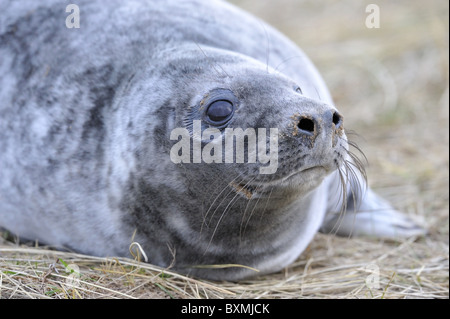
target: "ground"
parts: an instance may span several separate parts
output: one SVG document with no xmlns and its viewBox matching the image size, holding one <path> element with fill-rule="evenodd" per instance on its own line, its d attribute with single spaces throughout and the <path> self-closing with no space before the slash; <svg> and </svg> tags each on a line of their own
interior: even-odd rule
<svg viewBox="0 0 450 319">
<path fill-rule="evenodd" d="M 372 12 L 366 12 L 366 6 L 375 1 L 330 0 L 306 1 L 233 0 L 232 2 L 270 23 L 296 42 L 311 58 L 325 78 L 338 108 L 345 117 L 345 127 L 358 133 L 357 141 L 369 160 L 368 173 L 370 186 L 428 229 L 430 234 L 424 238 L 413 238 L 403 241 L 381 241 L 369 238 L 351 239 L 318 234 L 306 252 L 290 267 L 281 272 L 240 283 L 212 282 L 187 278 L 132 259 L 97 258 L 20 245 L 0 238 L 0 298 L 449 298 L 448 240 L 449 236 L 449 88 L 448 39 L 449 33 L 448 2 L 440 0 L 426 1 L 376 1 L 380 14 L 379 28 L 366 28 L 366 19 Z M 266 45 L 266 39 L 261 39 L 262 45 Z"/>
</svg>

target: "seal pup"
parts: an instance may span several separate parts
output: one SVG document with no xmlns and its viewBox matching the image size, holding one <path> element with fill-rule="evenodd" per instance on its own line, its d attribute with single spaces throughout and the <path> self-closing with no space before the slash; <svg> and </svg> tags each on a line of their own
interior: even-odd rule
<svg viewBox="0 0 450 319">
<path fill-rule="evenodd" d="M 286 267 L 300 255 L 318 230 L 346 235 L 367 234 L 386 237 L 421 235 L 424 231 L 368 189 L 358 159 L 350 152 L 342 114 L 336 109 L 325 84 L 315 67 L 300 49 L 277 31 L 250 15 L 223 1 L 91 1 L 78 1 L 80 28 L 67 28 L 66 1 L 2 1 L 0 27 L 0 225 L 21 237 L 89 254 L 104 256 L 129 256 L 130 242 L 139 243 L 150 263 L 195 276 L 217 280 L 240 280 L 253 275 L 274 272 Z M 228 129 L 234 129 L 232 154 L 226 154 L 225 136 Z M 251 161 L 258 152 L 259 158 L 270 157 L 265 161 Z M 238 136 L 244 151 L 238 157 Z"/>
</svg>

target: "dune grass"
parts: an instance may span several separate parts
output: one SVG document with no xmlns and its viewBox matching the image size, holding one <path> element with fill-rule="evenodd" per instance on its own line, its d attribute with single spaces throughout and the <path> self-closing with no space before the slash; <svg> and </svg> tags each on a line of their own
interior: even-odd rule
<svg viewBox="0 0 450 319">
<path fill-rule="evenodd" d="M 380 29 L 369 29 L 365 27 L 367 1 L 307 1 L 281 0 L 276 2 L 265 0 L 237 1 L 233 2 L 272 24 L 300 45 L 318 66 L 330 89 L 338 108 L 345 117 L 345 126 L 359 133 L 358 142 L 369 160 L 368 174 L 370 185 L 398 208 L 427 227 L 429 236 L 401 241 L 384 241 L 368 238 L 351 239 L 318 234 L 303 255 L 292 265 L 281 272 L 238 283 L 205 281 L 186 277 L 131 258 L 101 258 L 18 244 L 4 236 L 0 241 L 0 298 L 277 298 L 449 298 L 449 278 L 448 248 L 449 230 L 449 141 L 448 66 L 448 1 L 377 1 L 381 14 Z"/>
</svg>

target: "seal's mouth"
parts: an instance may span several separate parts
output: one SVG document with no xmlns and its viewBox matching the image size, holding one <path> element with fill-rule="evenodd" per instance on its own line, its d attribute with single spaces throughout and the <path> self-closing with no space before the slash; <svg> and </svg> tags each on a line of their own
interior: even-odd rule
<svg viewBox="0 0 450 319">
<path fill-rule="evenodd" d="M 324 166 L 320 165 L 316 166 L 315 166 L 304 168 L 296 172 L 291 173 L 286 176 L 276 180 L 270 182 L 271 185 L 276 184 L 296 183 L 301 182 L 307 177 L 310 177 L 311 174 L 326 174 L 331 171 Z"/>
<path fill-rule="evenodd" d="M 262 181 L 257 183 L 244 183 L 246 182 L 237 183 L 233 181 L 229 183 L 229 186 L 237 193 L 242 195 L 248 199 L 250 199 L 255 195 L 264 193 L 266 189 L 271 189 L 274 187 L 279 186 L 281 187 L 286 186 L 286 187 L 295 185 L 301 183 L 305 178 L 311 174 L 317 174 L 319 170 L 323 171 L 326 175 L 327 169 L 323 166 L 314 166 L 300 170 L 270 181 L 271 182 L 266 182 Z"/>
<path fill-rule="evenodd" d="M 257 191 L 260 186 L 259 187 L 242 183 L 231 182 L 230 184 L 229 182 L 230 187 L 237 191 L 235 192 L 244 196 L 248 199 L 251 199 L 253 196 Z"/>
</svg>

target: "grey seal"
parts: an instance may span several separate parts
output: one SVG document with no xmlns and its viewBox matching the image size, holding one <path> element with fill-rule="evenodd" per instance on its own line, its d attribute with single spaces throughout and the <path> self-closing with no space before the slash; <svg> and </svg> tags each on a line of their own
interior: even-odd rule
<svg viewBox="0 0 450 319">
<path fill-rule="evenodd" d="M 297 46 L 273 28 L 230 4 L 220 1 L 79 1 L 79 27 L 67 28 L 66 1 L 1 1 L 0 31 L 0 225 L 19 236 L 57 247 L 100 256 L 128 256 L 131 242 L 138 242 L 149 262 L 195 276 L 217 280 L 240 280 L 250 276 L 278 271 L 296 259 L 319 231 L 350 235 L 366 234 L 384 237 L 421 235 L 425 231 L 393 208 L 368 188 L 358 159 L 350 150 L 342 116 L 335 106 L 324 82 L 313 64 Z M 210 143 L 221 143 L 228 128 L 276 130 L 276 145 L 269 134 L 259 138 L 258 146 L 277 146 L 276 169 L 263 175 L 260 169 L 271 163 L 219 159 L 225 148 L 213 148 Z M 210 146 L 208 155 L 220 155 L 211 162 L 196 161 L 192 153 L 184 160 L 175 160 L 183 149 L 173 149 L 182 139 L 171 133 L 180 128 L 189 134 L 189 145 Z M 243 139 L 244 159 L 250 159 L 255 151 L 248 133 Z M 194 133 L 195 129 L 210 132 L 214 138 Z"/>
</svg>

